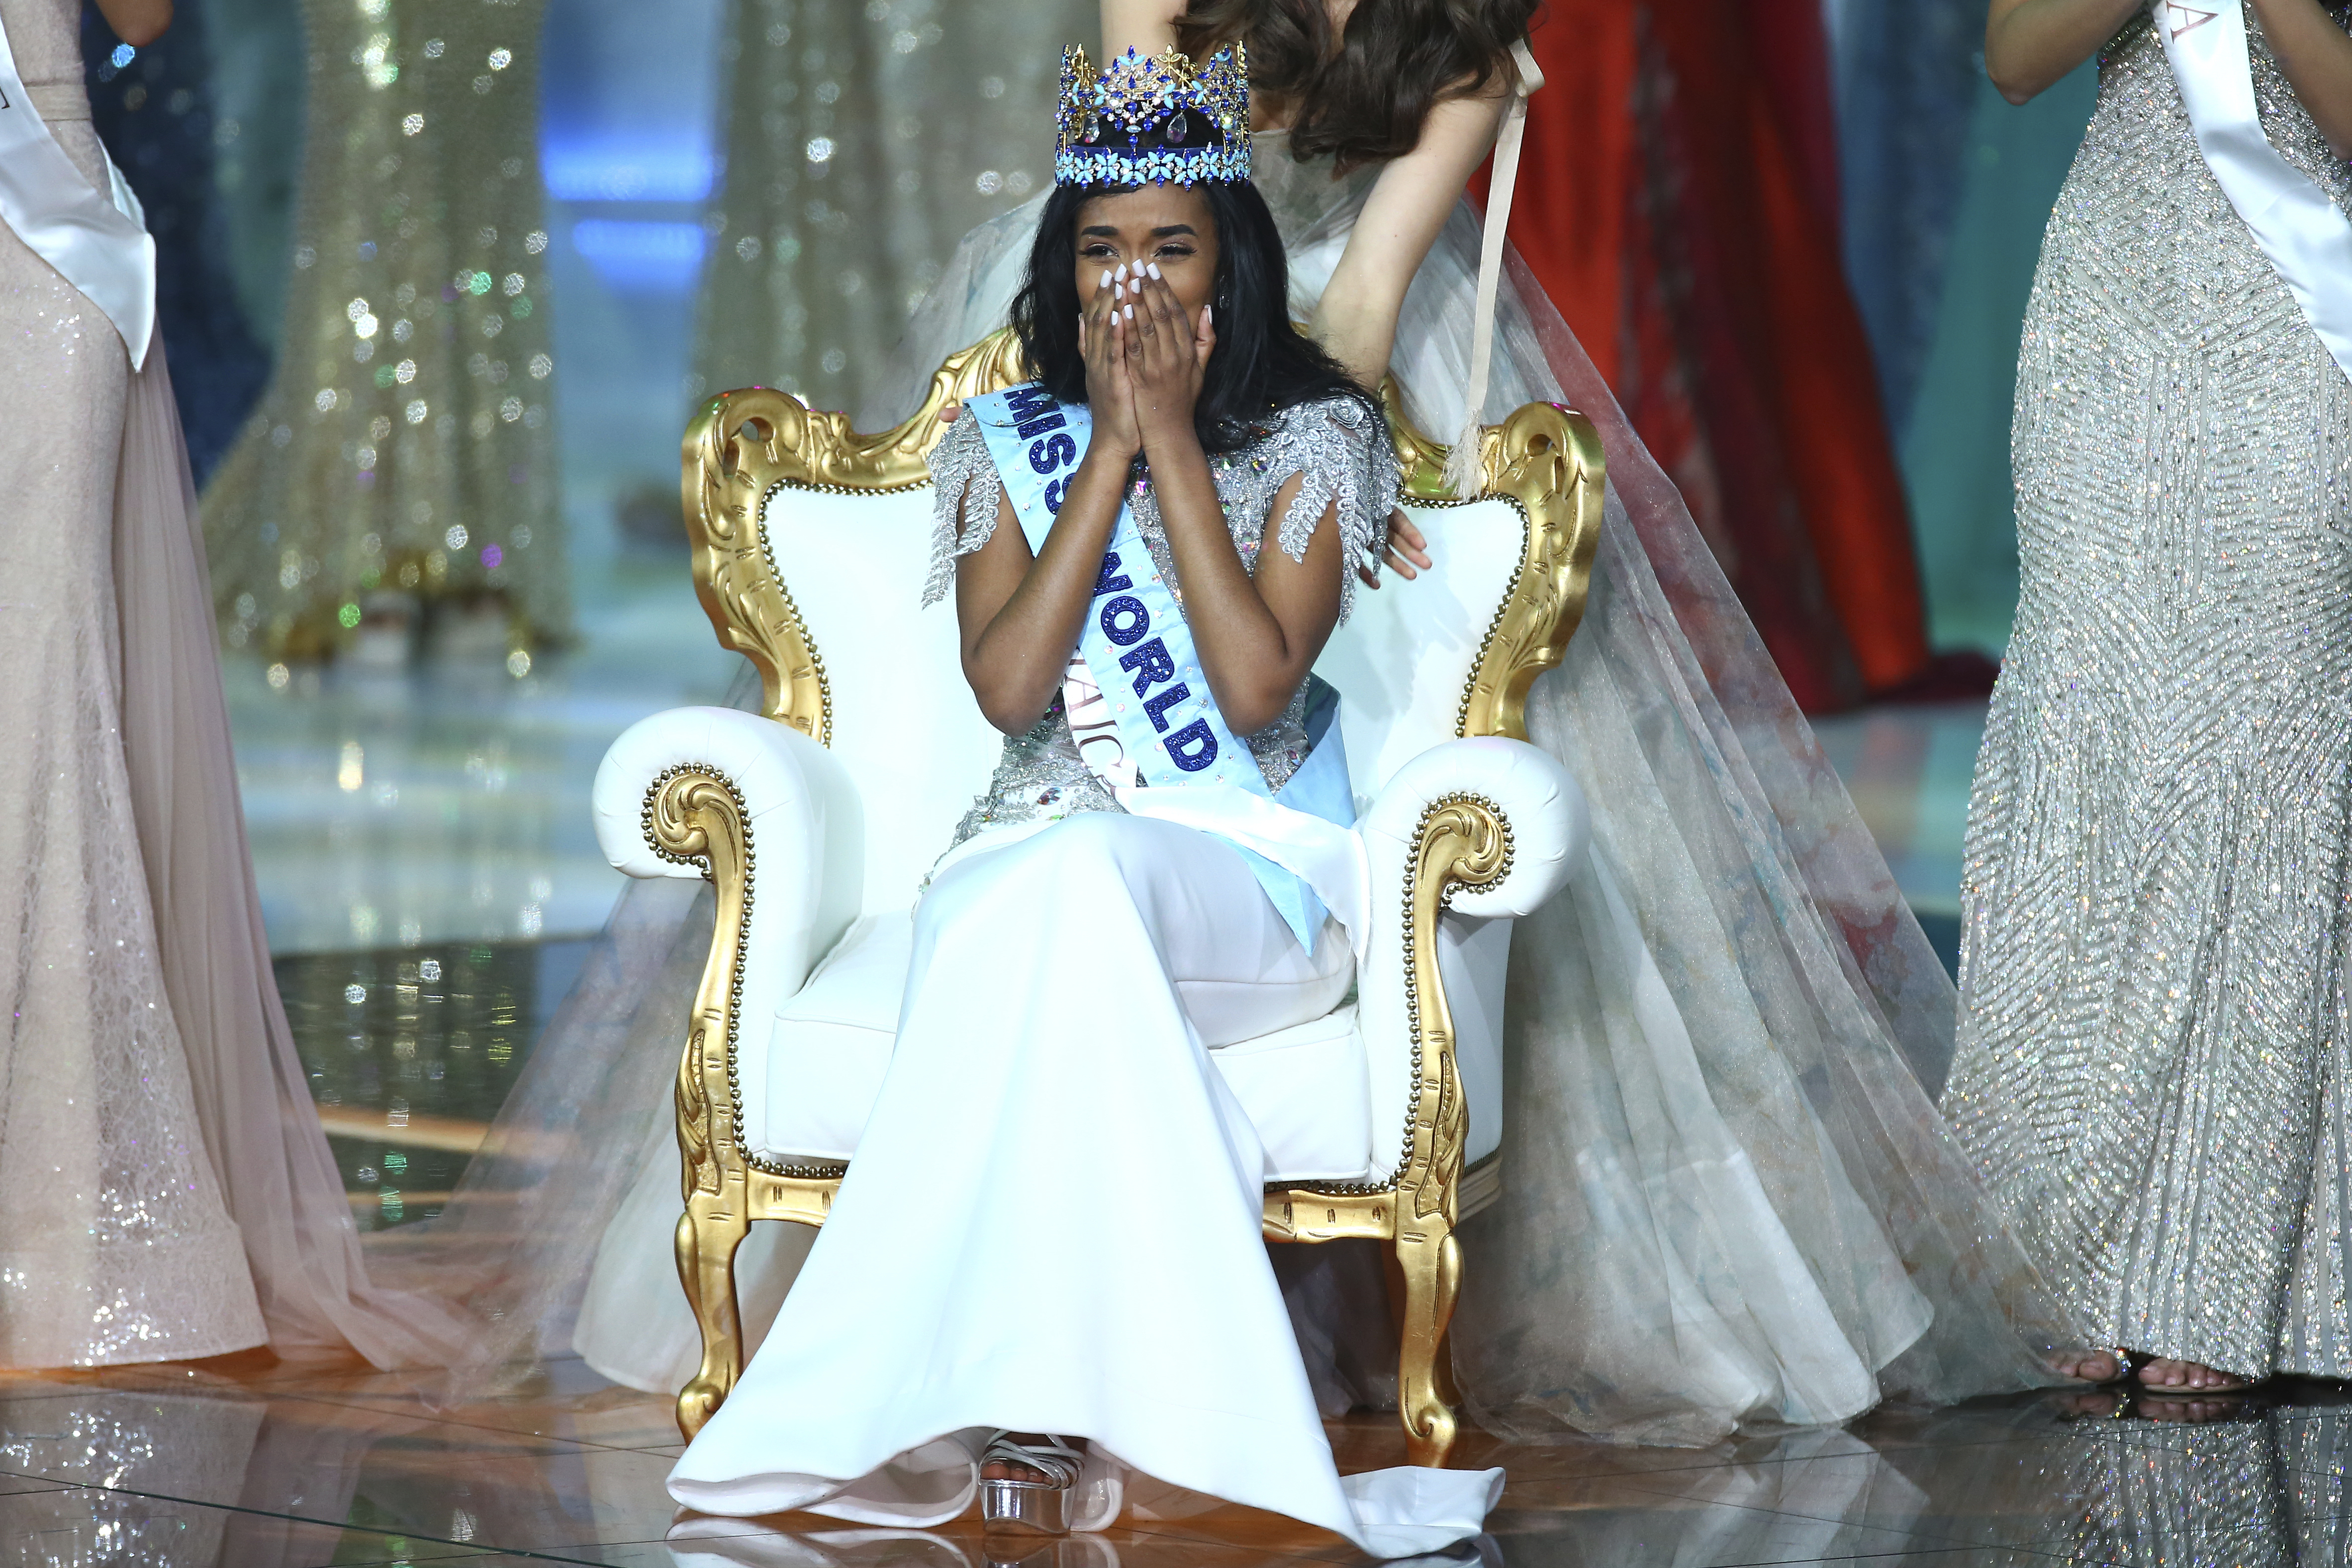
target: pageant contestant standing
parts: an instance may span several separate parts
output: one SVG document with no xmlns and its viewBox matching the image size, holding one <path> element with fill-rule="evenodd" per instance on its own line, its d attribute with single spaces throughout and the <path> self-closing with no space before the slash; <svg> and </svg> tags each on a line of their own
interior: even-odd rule
<svg viewBox="0 0 2352 1568">
<path fill-rule="evenodd" d="M 2352 1376 L 2347 1239 L 2352 1021 L 2347 1012 L 2347 833 L 2352 833 L 2352 323 L 2351 38 L 2315 0 L 1992 0 L 1987 68 L 2013 101 L 2040 91 L 2103 44 L 2100 103 L 2047 230 L 2020 360 L 2013 441 L 2022 591 L 1975 780 L 1963 881 L 1966 919 L 1958 1051 L 1946 1109 L 2088 1342 L 2155 1357 L 2138 1375 L 2152 1386 L 2213 1391 L 2279 1373 Z"/>
<path fill-rule="evenodd" d="M 939 530 L 926 602 L 953 592 L 965 677 L 983 715 L 1007 737 L 1001 766 L 922 894 L 890 1068 L 838 1196 L 763 1348 L 672 1472 L 672 1494 L 700 1510 L 748 1516 L 807 1506 L 867 1521 L 941 1522 L 964 1510 L 976 1458 L 1004 1467 L 982 1500 L 988 1522 L 1105 1526 L 1121 1506 L 1105 1450 L 1170 1483 L 1305 1519 L 1388 1558 L 1442 1548 L 1478 1531 L 1502 1473 L 1405 1468 L 1339 1479 L 1259 1228 L 1264 1151 L 1203 1048 L 1321 1017 L 1350 986 L 1360 897 L 1299 866 L 1352 865 L 1353 801 L 1330 691 L 1309 674 L 1396 499 L 1395 466 L 1378 405 L 1287 320 L 1280 234 L 1249 180 L 1245 78 L 1231 48 L 1202 63 L 1124 56 L 1098 78 L 1076 49 L 1064 70 L 1061 152 L 1014 319 L 1035 383 L 974 400 L 931 459 Z M 1107 720 L 1117 743 L 1081 752 L 1073 735 L 1138 669 L 1133 645 L 1190 678 Z M 1117 1218 L 1147 1202 L 1188 1240 L 1119 1245 Z M 1245 802 L 1267 860 L 1213 827 L 1222 800 Z M 963 1447 L 961 1428 L 1036 1427 Z M 1054 1189 L 1042 1207 L 1007 1197 Z M 1171 1194 L 1167 1171 L 1199 1175 Z"/>
<path fill-rule="evenodd" d="M 7 584 L 0 619 L 0 1365 L 40 1367 L 202 1357 L 258 1345 L 358 1350 L 384 1364 L 443 1354 L 455 1322 L 439 1306 L 369 1291 L 342 1194 L 276 992 L 245 840 L 189 469 L 154 320 L 154 253 L 133 200 L 89 124 L 76 0 L 0 0 L 0 580 Z M 148 42 L 170 21 L 170 0 L 105 0 L 106 18 L 123 39 Z"/>
</svg>

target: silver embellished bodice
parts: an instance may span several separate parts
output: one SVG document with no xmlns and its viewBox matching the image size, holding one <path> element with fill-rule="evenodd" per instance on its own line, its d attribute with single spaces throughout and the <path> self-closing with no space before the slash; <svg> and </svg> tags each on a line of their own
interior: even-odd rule
<svg viewBox="0 0 2352 1568">
<path fill-rule="evenodd" d="M 1236 550 L 1252 574 L 1266 541 L 1300 560 L 1326 510 L 1334 512 L 1343 548 L 1342 621 L 1353 603 L 1354 563 L 1370 554 L 1397 497 L 1398 474 L 1385 429 L 1353 400 L 1336 398 L 1292 407 L 1273 416 L 1250 445 L 1208 460 Z M 1019 737 L 1009 737 L 992 782 L 959 825 L 955 843 L 986 828 L 1084 811 L 1119 809 L 1114 797 L 1080 758 L 1058 692 L 1036 724 Z M 961 419 L 929 460 L 939 500 L 926 605 L 943 597 L 952 580 L 955 558 L 979 549 L 994 534 L 1003 486 L 975 419 Z M 1272 789 L 1285 784 L 1307 753 L 1304 685 L 1272 725 L 1243 738 Z M 1181 604 L 1182 594 L 1148 470 L 1139 467 L 1128 496 L 1138 530 Z M 1277 525 L 1267 528 L 1278 490 L 1295 475 L 1302 483 Z"/>
<path fill-rule="evenodd" d="M 2352 1146 L 2344 1118 L 2352 1037 L 2344 992 L 2352 800 L 2352 390 L 2203 162 L 2160 42 L 2145 15 L 2123 28 L 2104 53 L 2099 105 L 2049 225 L 2022 340 L 2012 440 L 2022 592 L 1974 783 L 1961 889 L 1965 924 L 1959 1040 L 1945 1111 L 2091 1344 L 2121 1344 L 2245 1373 L 2352 1374 L 2343 1181 Z M 2271 143 L 2346 208 L 2352 182 L 2292 92 L 2248 5 L 2256 96 Z"/>
</svg>

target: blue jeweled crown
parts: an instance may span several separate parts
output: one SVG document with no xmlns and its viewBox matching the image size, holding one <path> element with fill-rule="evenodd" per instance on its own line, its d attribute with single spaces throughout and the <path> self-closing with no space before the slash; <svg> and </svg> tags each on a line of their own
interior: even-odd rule
<svg viewBox="0 0 2352 1568">
<path fill-rule="evenodd" d="M 1082 185 L 1248 181 L 1252 170 L 1245 47 L 1234 43 L 1197 64 L 1173 48 L 1155 57 L 1129 49 L 1097 77 L 1083 49 L 1074 45 L 1065 50 L 1059 89 L 1055 183 Z"/>
</svg>

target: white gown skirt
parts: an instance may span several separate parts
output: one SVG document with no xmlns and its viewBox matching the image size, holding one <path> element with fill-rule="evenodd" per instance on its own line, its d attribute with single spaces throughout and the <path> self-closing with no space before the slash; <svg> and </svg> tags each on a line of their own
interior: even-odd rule
<svg viewBox="0 0 2352 1568">
<path fill-rule="evenodd" d="M 1113 813 L 1090 813 L 973 841 L 937 875 L 920 907 L 893 1061 L 828 1219 L 744 1377 L 673 1469 L 672 1496 L 703 1511 L 748 1516 L 800 1508 L 867 1522 L 920 1526 L 957 1517 L 976 1491 L 975 1433 L 1000 1427 L 1091 1439 L 1087 1521 L 1098 1529 L 1117 1515 L 1120 1469 L 1333 1530 L 1382 1557 L 1436 1550 L 1478 1531 L 1502 1473 L 1404 1469 L 1339 1478 L 1260 1230 L 1265 1160 L 1255 1128 L 1209 1059 L 1210 1049 L 1315 1019 L 1340 1001 L 1353 973 L 1345 937 L 1328 923 L 1311 955 L 1298 945 L 1238 853 L 1196 830 Z"/>
</svg>

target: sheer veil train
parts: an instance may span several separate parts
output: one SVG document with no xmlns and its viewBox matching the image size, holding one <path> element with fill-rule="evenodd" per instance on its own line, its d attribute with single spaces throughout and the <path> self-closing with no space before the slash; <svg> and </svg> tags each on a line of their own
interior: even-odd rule
<svg viewBox="0 0 2352 1568">
<path fill-rule="evenodd" d="M 1631 1440 L 1702 1444 L 1744 1425 L 1835 1423 L 1891 1395 L 1936 1402 L 2052 1381 L 2038 1354 L 2071 1336 L 1932 1104 L 1951 1053 L 1955 990 L 1685 507 L 1526 267 L 1511 256 L 1499 306 L 1487 419 L 1532 400 L 1563 401 L 1596 420 L 1608 452 L 1612 489 L 1589 610 L 1561 668 L 1538 680 L 1528 706 L 1532 736 L 1575 773 L 1593 807 L 1593 850 L 1570 890 L 1517 930 L 1510 977 L 1511 1096 L 1504 1198 L 1463 1232 L 1474 1275 L 1453 1329 L 1458 1378 L 1482 1422 L 1509 1435 L 1565 1427 Z M 503 1358 L 573 1341 L 609 1376 L 667 1393 L 691 1373 L 695 1333 L 667 1263 L 677 1198 L 666 1089 L 711 919 L 689 883 L 633 886 L 447 1213 L 426 1232 L 374 1243 L 378 1269 L 434 1261 L 491 1318 L 458 1377 L 478 1382 Z M 1003 323 L 1036 217 L 1034 202 L 973 230 L 928 298 L 858 427 L 882 428 L 916 406 L 939 361 Z M 1417 424 L 1450 433 L 1465 414 L 1480 227 L 1461 203 L 1407 294 L 1391 362 Z M 1394 1363 L 1356 1340 L 1386 1333 L 1375 1259 L 1332 1246 L 1284 1260 L 1300 1337 L 1328 1408 L 1391 1392 L 1346 1370 Z M 1304 319 L 1333 271 L 1376 172 L 1296 162 L 1278 132 L 1258 137 L 1255 178 L 1285 230 L 1296 314 Z M 747 1333 L 756 1343 L 805 1249 L 808 1233 L 760 1227 L 740 1271 Z"/>
</svg>

